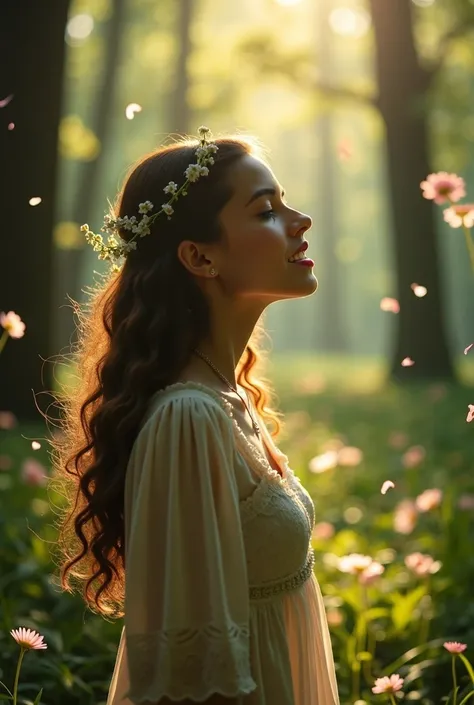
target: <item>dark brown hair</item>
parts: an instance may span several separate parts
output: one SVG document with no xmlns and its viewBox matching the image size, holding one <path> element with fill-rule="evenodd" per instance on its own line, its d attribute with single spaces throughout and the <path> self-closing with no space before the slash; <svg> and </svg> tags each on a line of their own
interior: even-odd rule
<svg viewBox="0 0 474 705">
<path fill-rule="evenodd" d="M 174 204 L 175 212 L 169 221 L 163 213 L 151 226 L 151 234 L 138 241 L 137 249 L 128 255 L 121 272 L 108 275 L 102 285 L 92 289 L 89 304 L 82 307 L 73 302 L 78 321 L 78 341 L 71 353 L 77 381 L 73 386 L 65 387 L 57 397 L 61 411 L 60 432 L 52 438 L 53 484 L 66 500 L 60 511 L 58 546 L 61 589 L 74 593 L 73 577 L 91 611 L 113 618 L 123 616 L 125 559 L 124 502 L 125 475 L 130 454 L 152 395 L 178 379 L 199 341 L 210 333 L 210 315 L 206 298 L 177 255 L 178 244 L 186 238 L 196 242 L 217 242 L 224 236 L 219 221 L 219 213 L 232 194 L 228 176 L 230 166 L 247 153 L 260 156 L 260 148 L 252 139 L 232 136 L 213 139 L 219 148 L 208 175 L 189 185 L 187 197 L 180 197 Z M 185 139 L 147 154 L 131 168 L 113 209 L 117 216 L 138 216 L 138 204 L 149 199 L 158 208 L 170 198 L 162 191 L 170 180 L 182 185 L 186 167 L 195 161 L 196 140 Z M 265 378 L 256 379 L 254 368 L 264 360 L 266 351 L 258 347 L 265 330 L 259 320 L 236 370 L 238 383 L 247 389 L 263 418 L 273 423 L 272 436 L 277 436 L 281 428 L 280 413 L 269 408 L 274 389 Z"/>
</svg>

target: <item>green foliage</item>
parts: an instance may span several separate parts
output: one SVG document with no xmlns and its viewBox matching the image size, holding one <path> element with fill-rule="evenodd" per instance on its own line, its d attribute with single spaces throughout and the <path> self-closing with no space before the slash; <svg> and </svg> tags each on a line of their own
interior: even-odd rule
<svg viewBox="0 0 474 705">
<path fill-rule="evenodd" d="M 359 368 L 355 359 L 331 359 L 331 364 L 316 358 L 274 356 L 268 375 L 274 380 L 286 426 L 278 445 L 289 457 L 291 465 L 313 497 L 317 522 L 331 522 L 336 533 L 329 539 L 313 538 L 317 573 L 330 619 L 342 704 L 354 703 L 354 693 L 370 702 L 373 678 L 397 672 L 406 680 L 405 690 L 425 703 L 436 703 L 451 690 L 450 657 L 441 646 L 445 640 L 460 640 L 474 646 L 474 601 L 471 588 L 474 578 L 474 558 L 470 548 L 474 539 L 473 511 L 461 511 L 457 505 L 459 495 L 474 492 L 474 480 L 470 471 L 474 460 L 474 436 L 464 417 L 469 396 L 465 389 L 435 385 L 412 388 L 382 387 L 381 378 L 367 363 Z M 0 681 L 12 687 L 18 652 L 9 630 L 24 625 L 44 635 L 48 650 L 26 654 L 22 667 L 19 691 L 26 704 L 43 688 L 42 705 L 104 703 L 112 674 L 122 623 L 105 621 L 87 611 L 79 597 L 62 593 L 52 575 L 58 573 L 52 557 L 55 538 L 54 511 L 62 499 L 44 488 L 28 486 L 21 479 L 22 462 L 32 454 L 28 440 L 41 436 L 43 430 L 30 427 L 1 432 L 2 454 L 12 457 L 12 469 L 0 471 Z M 400 501 L 432 487 L 442 488 L 444 495 L 441 510 L 419 514 L 413 532 L 402 536 L 393 530 L 393 512 Z M 332 440 L 362 449 L 363 461 L 354 467 L 339 466 L 317 475 L 309 471 L 308 462 L 323 451 Z M 355 577 L 338 571 L 337 557 L 351 553 L 363 553 L 383 563 L 386 572 L 364 590 Z M 442 563 L 442 569 L 427 580 L 409 573 L 403 557 L 414 551 L 426 552 Z M 417 467 L 405 468 L 402 463 L 403 453 L 412 445 L 423 445 L 427 454 Z M 459 698 L 469 695 L 470 667 L 459 662 Z M 302 384 L 318 368 L 326 385 L 313 392 Z M 406 434 L 403 447 L 393 448 L 390 440 L 394 432 Z M 394 480 L 396 487 L 383 496 L 379 489 L 384 479 Z M 47 445 L 34 453 L 34 458 L 48 465 Z"/>
</svg>

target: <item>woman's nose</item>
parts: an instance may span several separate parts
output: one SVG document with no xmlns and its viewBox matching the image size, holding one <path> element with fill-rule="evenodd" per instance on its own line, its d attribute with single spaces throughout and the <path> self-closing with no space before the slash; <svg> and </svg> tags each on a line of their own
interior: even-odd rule
<svg viewBox="0 0 474 705">
<path fill-rule="evenodd" d="M 313 223 L 312 219 L 309 215 L 305 214 L 301 214 L 297 221 L 296 221 L 293 235 L 296 236 L 304 233 L 311 228 Z"/>
</svg>

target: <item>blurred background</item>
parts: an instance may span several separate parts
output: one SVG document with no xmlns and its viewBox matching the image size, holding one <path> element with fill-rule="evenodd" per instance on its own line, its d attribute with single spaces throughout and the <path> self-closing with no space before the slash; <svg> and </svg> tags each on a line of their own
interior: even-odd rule
<svg viewBox="0 0 474 705">
<path fill-rule="evenodd" d="M 474 0 L 105 0 L 57 0 L 46 7 L 32 0 L 4 0 L 0 9 L 0 147 L 4 178 L 1 190 L 0 311 L 15 311 L 27 325 L 24 338 L 7 342 L 0 359 L 0 504 L 3 540 L 0 544 L 0 679 L 10 677 L 15 667 L 8 632 L 20 620 L 47 635 L 52 646 L 47 655 L 25 661 L 25 702 L 38 679 L 45 686 L 44 703 L 104 703 L 120 628 L 84 612 L 79 599 L 59 594 L 52 584 L 47 541 L 55 542 L 44 479 L 49 471 L 47 445 L 31 450 L 46 431 L 43 416 L 67 370 L 52 363 L 76 341 L 72 301 L 85 302 L 87 289 L 105 269 L 85 241 L 79 225 L 87 223 L 97 232 L 130 164 L 144 153 L 203 124 L 216 135 L 235 131 L 258 136 L 268 148 L 270 164 L 286 191 L 289 204 L 311 215 L 314 228 L 307 234 L 320 290 L 312 297 L 272 305 L 264 315 L 272 343 L 266 375 L 273 381 L 286 422 L 279 443 L 314 498 L 319 528 L 314 537 L 318 572 L 330 617 L 342 703 L 371 703 L 370 680 L 396 666 L 406 679 L 406 697 L 430 705 L 449 692 L 451 671 L 439 648 L 450 635 L 474 643 L 473 429 L 465 422 L 469 403 L 474 403 L 474 351 L 464 352 L 474 340 L 474 280 L 462 231 L 444 224 L 442 210 L 421 197 L 420 182 L 433 171 L 456 172 L 466 180 L 468 200 L 474 193 Z M 370 555 L 386 568 L 363 609 L 357 580 L 338 571 L 336 558 L 355 552 Z M 404 558 L 418 550 L 441 564 L 423 574 L 409 569 Z M 382 496 L 380 485 L 390 479 L 396 487 Z M 430 501 L 418 500 L 426 490 L 437 490 Z"/>
</svg>

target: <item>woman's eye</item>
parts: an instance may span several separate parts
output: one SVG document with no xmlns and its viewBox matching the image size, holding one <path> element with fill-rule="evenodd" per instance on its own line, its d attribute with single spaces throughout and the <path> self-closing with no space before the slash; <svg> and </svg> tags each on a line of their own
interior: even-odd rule
<svg viewBox="0 0 474 705">
<path fill-rule="evenodd" d="M 272 209 L 267 211 L 266 211 L 259 214 L 259 217 L 265 220 L 269 219 L 271 218 L 276 219 L 276 214 L 274 210 Z"/>
</svg>

